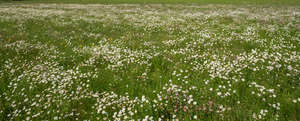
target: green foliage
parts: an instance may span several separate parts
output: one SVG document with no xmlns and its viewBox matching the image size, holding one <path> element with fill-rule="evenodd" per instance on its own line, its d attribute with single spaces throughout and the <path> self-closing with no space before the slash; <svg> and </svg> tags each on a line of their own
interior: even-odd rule
<svg viewBox="0 0 300 121">
<path fill-rule="evenodd" d="M 243 5 L 251 4 L 262 5 L 266 4 L 275 5 L 299 5 L 300 3 L 298 0 L 20 0 L 17 2 L 32 3 L 75 3 L 92 4 L 96 3 L 105 4 L 122 4 L 126 3 L 133 4 L 158 4 L 156 3 L 163 4 L 245 4 Z M 3 0 L 6 1 L 15 1 L 13 0 Z M 14 0 L 16 1 L 18 0 Z"/>
<path fill-rule="evenodd" d="M 118 0 L 58 1 L 27 0 L 20 2 L 0 4 L 0 120 L 125 120 L 129 119 L 168 120 L 176 119 L 185 120 L 299 120 L 300 102 L 300 47 L 299 43 L 300 37 L 299 24 L 300 8 L 294 4 L 298 1 L 273 1 L 269 0 L 259 1 L 254 0 L 240 1 L 234 0 L 230 1 L 216 0 L 184 1 L 185 4 L 147 4 L 151 3 L 184 3 L 178 0 L 157 1 Z M 104 4 L 45 4 L 47 3 L 106 3 Z M 139 3 L 137 4 L 118 4 L 120 3 Z M 276 6 L 282 3 L 288 6 Z"/>
</svg>

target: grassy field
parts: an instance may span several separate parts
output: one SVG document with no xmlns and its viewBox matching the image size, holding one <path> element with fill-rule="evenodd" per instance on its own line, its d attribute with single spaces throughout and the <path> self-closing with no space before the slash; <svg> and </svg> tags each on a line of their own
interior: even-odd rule
<svg viewBox="0 0 300 121">
<path fill-rule="evenodd" d="M 249 0 L 245 2 L 218 0 L 211 1 L 205 0 L 195 2 L 190 0 L 184 2 L 188 4 L 170 4 L 174 3 L 184 3 L 180 0 L 169 0 L 162 2 L 155 0 L 145 0 L 141 2 L 134 0 L 115 0 L 61 1 L 55 0 L 51 3 L 40 0 L 25 1 L 19 2 L 7 2 L 0 4 L 0 120 L 4 121 L 11 120 L 91 120 L 164 120 L 243 121 L 265 120 L 270 121 L 300 121 L 300 6 L 298 1 L 268 0 Z M 138 4 L 111 4 L 113 3 L 140 3 Z M 102 4 L 77 4 L 79 3 L 104 3 Z M 69 4 L 53 4 L 55 3 L 71 3 Z M 163 4 L 149 4 L 151 3 L 165 3 Z"/>
<path fill-rule="evenodd" d="M 4 2 L 23 3 L 74 3 L 79 4 L 77 3 L 84 4 L 96 4 L 94 3 L 103 4 L 228 4 L 247 5 L 251 4 L 258 5 L 280 5 L 278 6 L 287 5 L 300 5 L 300 1 L 298 0 L 14 0 L 1 0 Z"/>
</svg>

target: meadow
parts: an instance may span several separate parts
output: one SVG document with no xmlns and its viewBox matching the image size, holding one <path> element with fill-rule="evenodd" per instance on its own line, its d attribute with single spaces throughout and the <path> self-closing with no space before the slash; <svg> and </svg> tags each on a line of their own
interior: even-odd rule
<svg viewBox="0 0 300 121">
<path fill-rule="evenodd" d="M 157 0 L 130 0 L 126 1 L 118 0 L 79 0 L 47 1 L 39 0 L 11 1 L 7 0 L 0 3 L 0 120 L 6 121 L 33 120 L 39 121 L 68 120 L 92 121 L 99 120 L 124 120 L 187 121 L 191 120 L 208 121 L 253 121 L 257 120 L 268 121 L 300 121 L 300 3 L 296 0 L 249 0 L 245 1 L 205 0 L 196 1 L 168 0 L 161 2 Z"/>
</svg>

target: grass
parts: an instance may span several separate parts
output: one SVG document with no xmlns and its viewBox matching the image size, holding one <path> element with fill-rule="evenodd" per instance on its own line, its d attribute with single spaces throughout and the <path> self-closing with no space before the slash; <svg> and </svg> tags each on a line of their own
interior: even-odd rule
<svg viewBox="0 0 300 121">
<path fill-rule="evenodd" d="M 23 3 L 71 3 L 90 4 L 96 4 L 94 3 L 103 4 L 230 4 L 247 5 L 251 4 L 258 5 L 299 5 L 300 3 L 298 0 L 26 0 L 16 1 L 8 0 L 4 0 L 4 2 Z"/>
<path fill-rule="evenodd" d="M 0 58 L 0 120 L 127 120 L 131 119 L 162 120 L 267 120 L 300 120 L 299 114 L 300 108 L 300 48 L 299 26 L 300 8 L 297 1 L 263 1 L 249 0 L 244 2 L 216 0 L 212 1 L 188 1 L 183 2 L 178 0 L 168 1 L 139 1 L 133 0 L 123 1 L 117 0 L 103 1 L 58 1 L 27 0 L 20 2 L 12 2 L 0 4 Z M 73 4 L 49 4 L 51 3 L 75 3 Z M 101 4 L 77 4 L 79 3 L 103 3 Z M 121 4 L 123 3 L 139 3 L 137 4 Z"/>
</svg>

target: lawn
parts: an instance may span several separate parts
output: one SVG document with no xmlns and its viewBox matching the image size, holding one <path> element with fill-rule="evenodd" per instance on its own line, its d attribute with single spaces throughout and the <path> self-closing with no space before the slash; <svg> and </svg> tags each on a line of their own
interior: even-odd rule
<svg viewBox="0 0 300 121">
<path fill-rule="evenodd" d="M 300 120 L 300 4 L 297 0 L 251 0 L 243 1 L 233 0 L 229 1 L 221 0 L 186 0 L 168 0 L 164 1 L 154 0 L 72 0 L 57 0 L 49 1 L 41 0 L 7 1 L 0 3 L 0 120 L 59 120 L 63 121 L 74 120 L 161 120 L 240 121 L 244 120 L 248 121 L 261 120 L 271 121 L 276 120 L 283 121 L 287 120 L 294 121 Z"/>
</svg>

